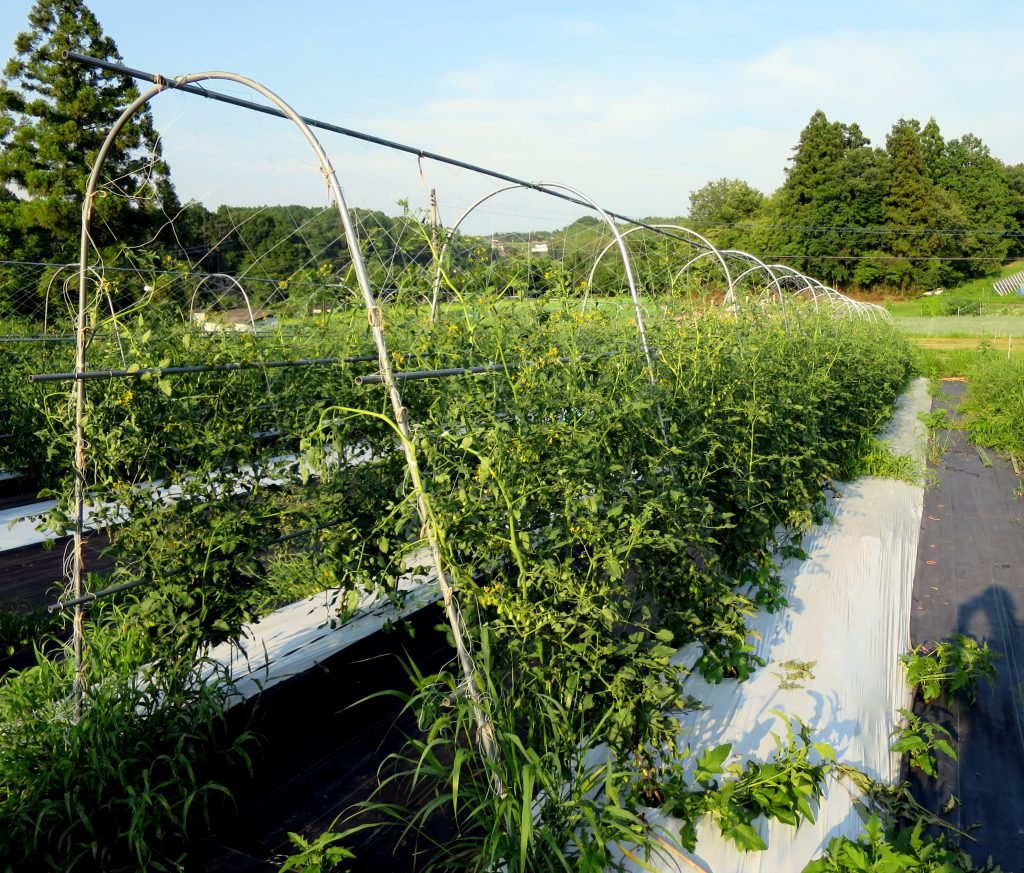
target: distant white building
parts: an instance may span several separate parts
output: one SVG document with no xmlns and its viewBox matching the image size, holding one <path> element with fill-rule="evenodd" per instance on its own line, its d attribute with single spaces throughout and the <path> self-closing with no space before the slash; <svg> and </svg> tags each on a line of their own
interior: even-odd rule
<svg viewBox="0 0 1024 873">
<path fill-rule="evenodd" d="M 548 243 L 544 242 L 536 241 L 531 243 L 530 250 L 530 254 L 543 254 L 545 255 L 549 253 Z"/>
</svg>

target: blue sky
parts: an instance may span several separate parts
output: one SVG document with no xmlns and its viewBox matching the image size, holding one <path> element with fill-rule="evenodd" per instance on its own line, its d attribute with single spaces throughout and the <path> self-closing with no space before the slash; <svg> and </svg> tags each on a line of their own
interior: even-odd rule
<svg viewBox="0 0 1024 873">
<path fill-rule="evenodd" d="M 613 210 L 636 216 L 685 214 L 691 191 L 718 177 L 741 178 L 768 193 L 782 183 L 788 158 L 811 113 L 820 108 L 833 120 L 858 123 L 876 145 L 899 117 L 936 118 L 946 138 L 974 132 L 1006 163 L 1024 163 L 1024 138 L 1017 98 L 1024 75 L 1024 4 L 923 2 L 796 3 L 590 2 L 469 4 L 199 0 L 141 4 L 134 0 L 90 0 L 89 5 L 130 66 L 171 75 L 226 69 L 254 78 L 306 114 L 533 180 L 565 183 Z M 215 207 L 220 203 L 325 202 L 324 186 L 301 143 L 284 124 L 181 95 L 165 94 L 154 100 L 153 111 L 180 195 Z M 496 184 L 430 164 L 419 167 L 414 159 L 323 135 L 350 202 L 396 212 L 400 196 L 419 204 L 432 186 L 449 216 Z M 17 31 L 24 29 L 31 0 L 4 0 L 0 6 L 0 52 L 10 56 Z M 217 88 L 247 97 L 239 85 Z"/>
</svg>

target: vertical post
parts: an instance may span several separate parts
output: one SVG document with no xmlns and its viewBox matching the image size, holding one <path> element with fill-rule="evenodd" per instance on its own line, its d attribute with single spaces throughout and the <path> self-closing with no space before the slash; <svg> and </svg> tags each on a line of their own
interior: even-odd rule
<svg viewBox="0 0 1024 873">
<path fill-rule="evenodd" d="M 86 380 L 78 377 L 72 388 L 75 405 L 74 498 L 74 529 L 72 567 L 72 583 L 74 598 L 79 599 L 84 595 L 84 526 L 86 465 L 85 454 L 84 409 L 86 398 Z M 87 330 L 87 265 L 89 229 L 94 192 L 90 189 L 86 193 L 82 209 L 82 229 L 80 245 L 78 312 L 76 328 L 76 374 L 84 373 L 86 365 Z M 73 688 L 75 723 L 79 722 L 83 716 L 85 687 L 84 666 L 84 605 L 80 602 L 75 605 L 73 617 L 72 642 L 75 665 Z"/>
<path fill-rule="evenodd" d="M 165 88 L 213 79 L 232 81 L 253 89 L 271 101 L 285 117 L 295 124 L 317 156 L 321 172 L 338 209 L 377 351 L 381 375 L 388 392 L 396 423 L 402 435 L 402 447 L 416 491 L 417 508 L 434 563 L 447 617 L 451 626 L 468 694 L 474 705 L 479 741 L 485 754 L 493 760 L 497 757 L 493 727 L 476 681 L 476 671 L 466 643 L 464 622 L 444 567 L 440 546 L 421 480 L 407 412 L 396 384 L 384 335 L 381 310 L 371 289 L 365 265 L 359 250 L 356 232 L 334 169 L 322 147 L 305 122 L 275 94 L 252 79 L 228 72 L 207 72 L 181 77 L 171 84 L 163 80 L 131 103 L 114 123 L 98 153 L 86 189 L 80 248 L 79 323 L 76 372 L 84 372 L 86 340 L 86 268 L 92 200 L 96 193 L 103 164 L 116 136 L 138 110 Z M 76 388 L 76 521 L 74 575 L 76 596 L 81 596 L 83 563 L 81 547 L 84 524 L 85 476 L 84 404 L 85 400 L 84 380 L 78 378 Z M 81 646 L 81 609 L 76 608 L 76 652 Z M 84 694 L 84 672 L 76 677 L 76 697 L 80 702 Z M 76 654 L 76 667 L 81 668 L 81 656 Z"/>
<path fill-rule="evenodd" d="M 431 245 L 432 253 L 436 258 L 438 254 L 438 214 L 436 193 L 436 189 L 431 188 L 430 193 L 431 215 Z"/>
</svg>

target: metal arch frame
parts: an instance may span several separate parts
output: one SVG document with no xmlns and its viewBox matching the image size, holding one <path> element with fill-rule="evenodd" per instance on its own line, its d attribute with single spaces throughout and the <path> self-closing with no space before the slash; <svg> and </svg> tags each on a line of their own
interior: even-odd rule
<svg viewBox="0 0 1024 873">
<path fill-rule="evenodd" d="M 821 295 L 816 290 L 809 277 L 794 268 L 784 264 L 774 264 L 769 267 L 774 271 L 779 271 L 783 274 L 776 278 L 776 285 L 781 296 L 783 283 L 791 284 L 802 283 L 802 286 L 797 286 L 797 292 L 805 291 L 809 292 L 811 300 L 817 312 L 820 308 L 818 300 Z"/>
<path fill-rule="evenodd" d="M 115 138 L 134 115 L 167 88 L 211 80 L 225 80 L 250 88 L 272 103 L 284 117 L 293 122 L 317 157 L 319 167 L 337 206 L 376 346 L 381 376 L 390 398 L 395 423 L 415 491 L 417 508 L 430 550 L 447 617 L 451 626 L 468 696 L 473 701 L 480 742 L 486 754 L 493 758 L 496 753 L 493 728 L 482 706 L 475 677 L 476 669 L 465 643 L 464 623 L 443 563 L 439 543 L 424 492 L 406 409 L 394 377 L 384 332 L 381 310 L 370 286 L 367 271 L 359 249 L 354 225 L 335 171 L 325 151 L 304 120 L 276 94 L 250 78 L 230 72 L 209 71 L 180 77 L 172 82 L 163 80 L 139 96 L 122 112 L 109 131 L 95 159 L 83 200 L 79 260 L 79 307 L 76 340 L 76 376 L 85 372 L 88 331 L 86 320 L 88 293 L 86 278 L 92 214 L 102 168 Z M 77 378 L 74 385 L 75 421 L 75 506 L 72 580 L 76 599 L 83 595 L 85 479 L 85 379 Z M 85 691 L 83 654 L 84 612 L 80 602 L 75 608 L 73 631 L 75 666 L 74 692 L 76 721 L 81 718 Z"/>
<path fill-rule="evenodd" d="M 748 276 L 758 272 L 767 274 L 769 279 L 768 288 L 775 288 L 773 293 L 780 304 L 784 304 L 784 298 L 778 286 L 778 278 L 770 266 L 754 256 L 738 250 L 726 250 L 722 253 L 737 256 L 737 260 L 744 260 L 752 265 L 738 275 L 734 281 L 735 286 L 739 286 L 740 282 Z"/>
<path fill-rule="evenodd" d="M 249 316 L 249 322 L 254 340 L 257 336 L 257 332 L 254 315 L 249 296 L 241 282 L 235 277 L 222 273 L 215 273 L 203 276 L 196 285 L 189 302 L 189 310 L 188 321 L 189 327 L 193 326 L 194 303 L 200 290 L 207 281 L 214 278 L 228 279 L 239 291 L 242 295 L 246 310 Z M 263 375 L 266 388 L 275 410 L 279 409 L 272 397 L 272 387 L 269 374 L 265 369 Z"/>
<path fill-rule="evenodd" d="M 739 276 L 744 278 L 755 272 L 764 272 L 768 277 L 768 284 L 760 290 L 768 289 L 769 298 L 780 306 L 785 307 L 786 303 L 786 296 L 782 292 L 779 282 L 779 278 L 771 267 L 759 258 L 743 250 L 730 249 L 722 251 L 723 256 L 736 260 L 745 265 L 749 265 Z M 734 290 L 733 309 L 738 306 Z M 739 277 L 734 283 L 734 289 L 739 286 Z"/>
<path fill-rule="evenodd" d="M 821 301 L 822 297 L 829 301 L 828 296 L 821 293 L 809 280 L 804 274 L 797 272 L 791 274 L 787 274 L 780 277 L 780 288 L 788 288 L 790 293 L 795 297 L 802 297 L 813 305 L 815 312 L 821 311 Z"/>
<path fill-rule="evenodd" d="M 195 312 L 194 305 L 197 296 L 200 290 L 206 282 L 215 278 L 220 279 L 226 279 L 237 288 L 242 295 L 246 309 L 249 315 L 249 321 L 254 333 L 256 332 L 255 320 L 249 296 L 241 282 L 235 277 L 222 273 L 214 273 L 203 276 L 196 285 L 190 298 L 189 305 L 189 313 L 188 318 L 189 324 L 193 324 L 193 316 Z"/>
<path fill-rule="evenodd" d="M 465 210 L 451 227 L 445 237 L 437 256 L 429 319 L 430 323 L 436 322 L 438 301 L 443 274 L 443 260 L 448 251 L 450 239 L 458 230 L 465 219 L 478 207 L 493 197 L 510 190 L 526 189 L 530 186 L 514 183 L 501 186 L 479 198 Z"/>
<path fill-rule="evenodd" d="M 720 251 L 716 249 L 702 252 L 694 256 L 681 267 L 671 278 L 671 284 L 674 289 L 676 281 L 680 279 L 687 271 L 699 261 L 705 258 L 716 257 L 719 261 L 725 271 L 727 284 L 727 288 L 724 303 L 726 305 L 732 305 L 735 300 L 735 285 L 730 272 L 727 267 Z"/>
<path fill-rule="evenodd" d="M 656 380 L 653 355 L 648 339 L 638 293 L 627 248 L 624 241 L 624 236 L 608 213 L 592 199 L 577 189 L 558 182 L 541 181 L 531 184 L 512 184 L 501 186 L 480 198 L 465 210 L 449 231 L 449 237 L 458 230 L 462 223 L 475 209 L 494 196 L 512 190 L 534 190 L 544 193 L 559 189 L 569 193 L 597 212 L 612 232 L 614 238 L 607 249 L 617 244 L 623 259 L 627 282 L 634 305 L 634 313 L 643 351 L 652 383 Z M 435 321 L 437 302 L 442 275 L 443 256 L 447 251 L 448 238 L 439 251 L 430 316 L 431 323 Z"/>
<path fill-rule="evenodd" d="M 704 254 L 708 255 L 713 254 L 717 256 L 728 284 L 727 299 L 732 292 L 733 285 L 730 272 L 721 252 L 706 238 L 689 228 L 673 224 L 657 224 L 653 225 L 636 225 L 623 232 L 623 237 L 638 231 L 655 229 L 660 230 L 672 230 L 681 232 L 695 238 L 698 243 L 703 244 L 707 250 Z M 583 299 L 583 307 L 585 307 L 597 268 L 603 258 L 614 245 L 614 240 L 606 245 L 594 260 L 587 282 L 587 291 Z M 667 234 L 670 238 L 696 245 L 693 241 Z"/>
</svg>

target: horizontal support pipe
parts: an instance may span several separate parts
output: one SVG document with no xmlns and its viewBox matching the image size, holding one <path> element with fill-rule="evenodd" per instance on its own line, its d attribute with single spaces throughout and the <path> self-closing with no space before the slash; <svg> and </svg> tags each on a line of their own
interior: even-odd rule
<svg viewBox="0 0 1024 873">
<path fill-rule="evenodd" d="M 74 343 L 76 338 L 73 336 L 57 336 L 53 337 L 39 336 L 17 336 L 5 335 L 0 337 L 0 343 L 46 343 L 67 342 Z"/>
<path fill-rule="evenodd" d="M 195 365 L 159 368 L 140 368 L 136 370 L 114 369 L 46 374 L 34 374 L 29 376 L 29 382 L 78 381 L 140 377 L 146 375 L 174 375 L 209 372 L 236 371 L 250 369 L 267 369 L 292 367 L 325 366 L 334 364 L 363 363 L 377 360 L 376 355 L 341 358 L 304 359 L 289 361 L 249 362 L 237 362 L 213 365 Z"/>
<path fill-rule="evenodd" d="M 565 193 L 503 173 L 422 149 L 304 116 L 300 116 L 301 120 L 310 127 L 332 132 L 463 169 L 530 189 L 594 210 L 593 204 Z M 162 86 L 269 115 L 284 118 L 284 113 L 275 108 L 210 90 L 194 84 L 178 84 L 175 79 L 139 70 L 72 51 L 63 51 L 63 58 Z M 605 214 L 615 219 L 651 230 L 663 236 L 676 239 L 684 238 L 637 219 L 604 209 Z"/>
<path fill-rule="evenodd" d="M 609 352 L 599 356 L 591 355 L 578 358 L 564 357 L 543 362 L 529 362 L 495 363 L 477 366 L 415 371 L 397 371 L 392 374 L 395 381 L 405 381 L 488 373 L 516 370 L 528 366 L 544 366 L 554 363 L 569 363 L 575 360 L 582 362 L 601 357 L 609 357 L 613 353 Z M 379 384 L 383 382 L 383 378 L 379 373 L 356 377 L 355 384 L 361 385 Z"/>
<path fill-rule="evenodd" d="M 137 587 L 144 585 L 148 580 L 143 578 L 109 587 L 96 592 L 92 592 L 79 597 L 49 605 L 46 610 L 51 614 L 67 610 L 76 606 L 95 601 L 102 597 L 108 596 Z M 165 577 L 175 575 L 172 573 L 168 573 Z"/>
<path fill-rule="evenodd" d="M 397 371 L 392 374 L 395 381 L 408 381 L 501 371 L 515 369 L 522 365 L 512 364 L 491 364 L 479 366 L 415 371 Z M 380 373 L 357 377 L 354 384 L 359 385 L 381 384 L 384 380 Z"/>
</svg>

